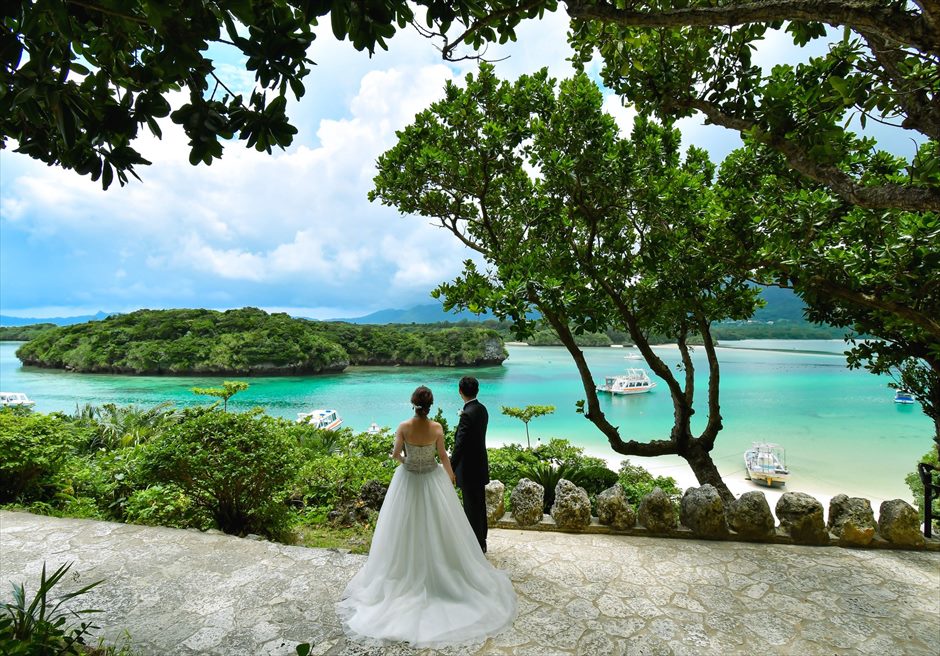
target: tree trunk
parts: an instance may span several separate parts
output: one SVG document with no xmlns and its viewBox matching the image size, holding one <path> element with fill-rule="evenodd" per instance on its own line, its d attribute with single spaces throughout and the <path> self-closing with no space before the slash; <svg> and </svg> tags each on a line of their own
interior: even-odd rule
<svg viewBox="0 0 940 656">
<path fill-rule="evenodd" d="M 710 455 L 709 451 L 703 448 L 695 438 L 689 441 L 689 447 L 678 454 L 688 462 L 700 485 L 709 484 L 715 487 L 725 504 L 729 504 L 736 499 L 723 481 Z"/>
</svg>

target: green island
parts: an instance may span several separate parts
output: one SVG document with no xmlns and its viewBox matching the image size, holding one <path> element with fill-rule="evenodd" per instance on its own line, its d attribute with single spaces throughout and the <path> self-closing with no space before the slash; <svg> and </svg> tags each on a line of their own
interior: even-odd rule
<svg viewBox="0 0 940 656">
<path fill-rule="evenodd" d="M 351 365 L 471 366 L 500 364 L 507 356 L 501 335 L 493 329 L 477 326 L 443 327 L 413 326 L 364 326 L 296 319 L 282 313 L 269 314 L 254 307 L 223 311 L 196 309 L 168 310 L 142 310 L 88 323 L 42 329 L 32 326 L 4 330 L 29 340 L 17 350 L 17 357 L 26 365 L 90 373 L 112 373 L 142 375 L 297 375 L 339 372 Z"/>
</svg>

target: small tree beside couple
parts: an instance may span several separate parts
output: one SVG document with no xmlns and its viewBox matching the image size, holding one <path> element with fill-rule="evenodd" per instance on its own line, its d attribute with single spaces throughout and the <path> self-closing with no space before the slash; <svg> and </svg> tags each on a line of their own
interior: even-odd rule
<svg viewBox="0 0 940 656">
<path fill-rule="evenodd" d="M 390 484 L 376 524 L 368 560 L 349 583 L 336 607 L 348 637 L 369 642 L 407 642 L 418 648 L 485 640 L 512 625 L 518 604 L 508 574 L 493 567 L 485 558 L 487 531 L 485 489 L 489 476 L 485 438 L 488 420 L 487 408 L 476 399 L 479 386 L 477 379 L 465 376 L 459 382 L 459 394 L 464 401 L 450 457 L 446 452 L 442 425 L 428 418 L 434 395 L 426 386 L 418 387 L 410 397 L 415 416 L 401 423 L 397 429 L 392 457 L 400 462 Z M 460 487 L 464 503 L 462 509 L 453 485 Z"/>
</svg>

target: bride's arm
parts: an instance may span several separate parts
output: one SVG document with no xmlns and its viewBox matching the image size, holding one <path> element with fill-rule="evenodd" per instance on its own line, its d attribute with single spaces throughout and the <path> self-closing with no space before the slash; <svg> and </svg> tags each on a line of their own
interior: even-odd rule
<svg viewBox="0 0 940 656">
<path fill-rule="evenodd" d="M 445 471 L 452 482 L 455 482 L 456 478 L 452 468 L 450 460 L 445 449 L 444 436 L 442 427 L 438 424 L 438 428 L 437 441 L 436 441 L 439 458 Z"/>
<path fill-rule="evenodd" d="M 400 425 L 396 431 L 393 451 L 391 455 L 392 459 L 396 460 L 401 463 L 404 463 L 403 449 L 404 443 L 403 431 Z"/>
</svg>

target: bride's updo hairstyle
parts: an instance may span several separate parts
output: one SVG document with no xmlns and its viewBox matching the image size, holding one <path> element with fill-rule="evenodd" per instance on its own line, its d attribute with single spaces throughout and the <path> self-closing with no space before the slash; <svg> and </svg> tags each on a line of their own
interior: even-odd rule
<svg viewBox="0 0 940 656">
<path fill-rule="evenodd" d="M 430 389 L 425 386 L 419 386 L 413 393 L 411 397 L 411 402 L 415 412 L 419 416 L 425 418 L 429 415 L 430 408 L 433 403 L 433 395 Z"/>
</svg>

